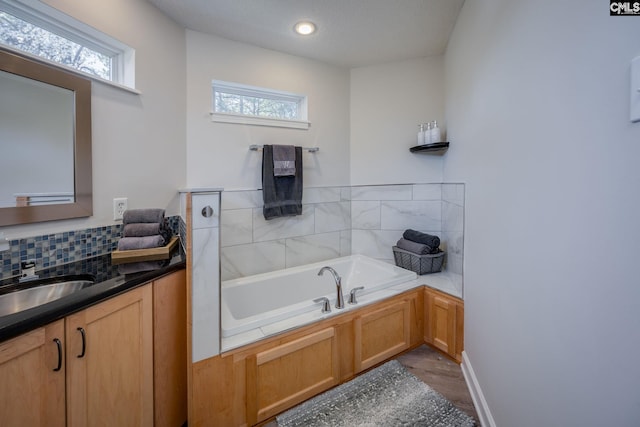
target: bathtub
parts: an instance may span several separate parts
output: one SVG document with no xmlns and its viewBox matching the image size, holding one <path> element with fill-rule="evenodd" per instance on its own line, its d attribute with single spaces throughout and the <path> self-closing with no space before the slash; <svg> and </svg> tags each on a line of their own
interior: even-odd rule
<svg viewBox="0 0 640 427">
<path fill-rule="evenodd" d="M 415 279 L 416 273 L 361 255 L 353 255 L 320 262 L 231 280 L 223 281 L 221 288 L 222 299 L 221 310 L 222 337 L 227 338 L 248 331 L 264 327 L 301 314 L 313 311 L 320 313 L 321 305 L 312 301 L 320 297 L 327 297 L 331 302 L 333 315 L 346 311 L 335 309 L 336 287 L 333 276 L 328 272 L 321 276 L 316 275 L 323 266 L 329 266 L 336 270 L 342 279 L 342 286 L 346 308 L 351 308 L 347 302 L 350 290 L 363 285 L 364 290 L 358 291 L 357 296 L 359 300 L 367 295 L 395 285 Z"/>
</svg>

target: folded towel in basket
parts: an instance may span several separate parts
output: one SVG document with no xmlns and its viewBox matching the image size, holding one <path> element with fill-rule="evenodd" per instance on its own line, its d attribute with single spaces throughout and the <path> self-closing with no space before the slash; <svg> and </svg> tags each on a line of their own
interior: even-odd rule
<svg viewBox="0 0 640 427">
<path fill-rule="evenodd" d="M 436 236 L 431 235 L 414 230 L 408 228 L 403 234 L 403 238 L 411 241 L 427 245 L 433 248 L 438 248 L 440 245 L 440 238 Z"/>
<path fill-rule="evenodd" d="M 155 209 L 151 208 L 149 209 L 138 209 L 126 210 L 123 214 L 123 224 L 140 223 L 163 223 L 165 216 L 165 209 Z"/>
<path fill-rule="evenodd" d="M 123 251 L 129 250 L 148 249 L 152 248 L 161 247 L 166 244 L 165 239 L 160 235 L 153 235 L 155 236 L 132 237 L 125 237 L 121 238 L 118 242 L 118 250 Z"/>
<path fill-rule="evenodd" d="M 399 239 L 396 245 L 399 248 L 419 255 L 434 254 L 438 253 L 439 250 L 438 247 L 433 248 L 430 246 L 425 244 L 414 242 L 403 238 Z"/>
<path fill-rule="evenodd" d="M 291 145 L 273 145 L 273 164 L 274 176 L 294 176 L 296 172 L 295 153 L 295 147 Z"/>
</svg>

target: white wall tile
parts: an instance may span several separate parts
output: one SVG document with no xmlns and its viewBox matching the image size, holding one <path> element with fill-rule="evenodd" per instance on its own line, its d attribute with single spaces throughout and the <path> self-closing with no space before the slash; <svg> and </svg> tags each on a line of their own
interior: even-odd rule
<svg viewBox="0 0 640 427">
<path fill-rule="evenodd" d="M 193 280 L 192 289 L 192 331 L 193 335 L 192 346 L 192 361 L 195 362 L 215 356 L 219 353 L 219 318 L 216 310 L 211 308 L 219 307 L 219 276 L 218 247 L 219 229 L 214 227 L 193 230 L 193 245 L 192 252 L 193 256 L 192 273 Z"/>
<path fill-rule="evenodd" d="M 393 259 L 393 253 L 392 248 L 402 236 L 402 231 L 374 230 L 352 230 L 352 254 L 361 254 L 380 259 Z"/>
<path fill-rule="evenodd" d="M 347 256 L 352 254 L 352 235 L 351 230 L 340 231 L 340 256 Z"/>
<path fill-rule="evenodd" d="M 380 201 L 351 201 L 351 227 L 354 229 L 381 229 L 381 220 Z"/>
<path fill-rule="evenodd" d="M 448 202 L 442 202 L 442 231 L 453 231 L 462 232 L 464 223 L 463 219 L 464 211 L 464 207 Z"/>
<path fill-rule="evenodd" d="M 463 257 L 448 253 L 446 263 L 446 268 L 445 266 L 446 271 L 454 273 L 462 276 L 463 268 Z"/>
<path fill-rule="evenodd" d="M 459 256 L 463 256 L 463 241 L 464 237 L 462 232 L 443 232 L 441 239 L 441 246 L 443 250 L 447 251 L 447 253 Z"/>
<path fill-rule="evenodd" d="M 379 186 L 352 186 L 351 193 L 352 200 L 412 200 L 412 185 L 381 185 Z"/>
<path fill-rule="evenodd" d="M 460 183 L 446 183 L 442 185 L 442 200 L 448 202 L 456 204 L 460 206 L 464 206 L 464 199 L 465 185 Z"/>
<path fill-rule="evenodd" d="M 427 232 L 430 231 L 441 231 L 441 223 L 442 209 L 440 201 L 398 201 L 394 202 L 381 202 L 381 228 L 384 230 L 404 230 L 409 228 Z"/>
<path fill-rule="evenodd" d="M 262 190 L 247 190 L 243 191 L 222 191 L 222 204 L 221 209 L 224 210 L 240 209 L 245 208 L 257 208 L 263 206 Z"/>
<path fill-rule="evenodd" d="M 341 190 L 341 201 L 350 201 L 351 199 L 351 187 L 342 187 Z"/>
<path fill-rule="evenodd" d="M 334 232 L 286 239 L 286 266 L 287 268 L 335 258 L 340 257 L 340 232 Z"/>
<path fill-rule="evenodd" d="M 227 247 L 221 249 L 221 262 L 222 268 L 221 272 L 222 280 L 227 280 L 281 269 L 285 268 L 285 253 L 286 251 L 285 240 L 276 240 L 274 241 Z"/>
<path fill-rule="evenodd" d="M 321 203 L 315 205 L 315 233 L 324 233 L 333 231 L 337 231 L 349 229 L 351 226 L 350 218 L 351 218 L 350 202 L 338 202 L 334 203 Z"/>
<path fill-rule="evenodd" d="M 274 218 L 270 220 L 265 220 L 263 214 L 262 208 L 253 210 L 253 241 L 258 242 L 314 234 L 314 209 L 313 205 L 303 206 L 302 214 L 297 216 L 284 217 Z"/>
<path fill-rule="evenodd" d="M 440 201 L 442 197 L 442 184 L 413 184 L 413 200 L 435 200 Z"/>
<path fill-rule="evenodd" d="M 341 187 L 325 187 L 323 188 L 304 188 L 303 190 L 302 203 L 305 204 L 316 203 L 339 202 L 341 199 Z"/>
<path fill-rule="evenodd" d="M 253 233 L 253 209 L 236 209 L 234 210 L 223 210 L 221 216 L 221 246 L 230 246 L 234 245 L 252 243 Z"/>
</svg>

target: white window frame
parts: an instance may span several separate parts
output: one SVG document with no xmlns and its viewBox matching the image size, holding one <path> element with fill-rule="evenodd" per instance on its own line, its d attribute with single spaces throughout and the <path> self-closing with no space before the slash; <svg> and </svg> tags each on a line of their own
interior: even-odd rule
<svg viewBox="0 0 640 427">
<path fill-rule="evenodd" d="M 218 80 L 212 80 L 212 103 L 211 120 L 215 122 L 240 124 L 260 126 L 279 127 L 308 130 L 310 126 L 308 119 L 308 97 L 304 95 L 272 89 Z M 215 96 L 216 92 L 220 92 L 281 101 L 295 101 L 298 105 L 299 116 L 298 119 L 284 119 L 258 116 L 230 113 L 216 111 Z"/>
<path fill-rule="evenodd" d="M 112 63 L 111 80 L 104 79 L 68 66 L 29 53 L 21 50 L 17 47 L 0 43 L 3 48 L 8 49 L 35 60 L 59 67 L 73 73 L 135 93 L 140 93 L 135 87 L 135 50 L 131 47 L 100 31 L 52 7 L 37 0 L 0 0 L 0 9 L 16 17 L 96 51 L 111 57 Z"/>
</svg>

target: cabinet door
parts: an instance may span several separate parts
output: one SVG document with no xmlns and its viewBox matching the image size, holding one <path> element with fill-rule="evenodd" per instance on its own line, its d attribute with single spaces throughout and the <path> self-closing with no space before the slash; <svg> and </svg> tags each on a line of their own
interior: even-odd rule
<svg viewBox="0 0 640 427">
<path fill-rule="evenodd" d="M 462 303 L 454 297 L 449 296 L 433 291 L 427 289 L 425 292 L 425 341 L 445 353 L 454 358 L 462 351 L 462 336 L 458 337 L 458 335 L 462 335 L 462 318 L 458 321 L 458 315 L 462 316 Z"/>
<path fill-rule="evenodd" d="M 275 415 L 337 384 L 339 380 L 339 361 L 335 329 L 331 327 L 298 339 L 258 353 L 254 356 L 247 358 L 246 373 L 247 395 L 247 424 L 252 425 Z"/>
<path fill-rule="evenodd" d="M 67 406 L 68 426 L 153 426 L 153 371 L 152 288 L 149 284 L 120 295 L 70 316 L 66 318 L 67 356 Z"/>
<path fill-rule="evenodd" d="M 182 270 L 158 279 L 153 283 L 154 317 L 154 411 L 155 427 L 172 427 L 181 426 L 187 419 L 187 363 L 186 284 L 185 271 Z"/>
<path fill-rule="evenodd" d="M 399 353 L 410 346 L 410 310 L 411 302 L 407 300 L 402 300 L 363 315 L 355 319 L 355 350 L 354 354 L 356 373 L 364 370 Z"/>
<path fill-rule="evenodd" d="M 44 426 L 65 426 L 65 381 L 64 350 L 62 346 L 64 342 L 64 319 L 45 326 L 0 344 L 0 425 L 5 427 Z"/>
</svg>

